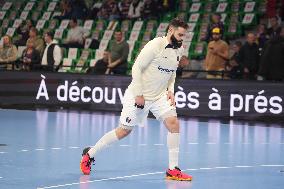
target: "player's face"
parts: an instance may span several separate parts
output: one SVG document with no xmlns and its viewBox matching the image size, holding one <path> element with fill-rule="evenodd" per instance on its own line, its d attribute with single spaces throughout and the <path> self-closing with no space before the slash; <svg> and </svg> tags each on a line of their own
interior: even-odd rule
<svg viewBox="0 0 284 189">
<path fill-rule="evenodd" d="M 179 28 L 174 28 L 173 31 L 173 36 L 178 40 L 176 41 L 182 42 L 185 34 L 186 33 L 186 29 L 185 29 L 181 27 L 177 27 Z"/>
</svg>

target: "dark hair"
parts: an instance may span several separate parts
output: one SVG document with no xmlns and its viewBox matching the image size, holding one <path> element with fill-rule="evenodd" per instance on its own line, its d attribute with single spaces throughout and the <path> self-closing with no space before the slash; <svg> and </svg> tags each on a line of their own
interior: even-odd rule
<svg viewBox="0 0 284 189">
<path fill-rule="evenodd" d="M 169 23 L 169 27 L 172 27 L 170 26 L 174 27 L 178 28 L 176 27 L 181 27 L 185 29 L 188 29 L 188 24 L 186 22 L 179 18 L 175 18 Z"/>
<path fill-rule="evenodd" d="M 234 44 L 239 47 L 242 47 L 242 42 L 240 41 L 235 41 L 235 43 Z"/>
<path fill-rule="evenodd" d="M 44 33 L 46 34 L 45 35 L 49 36 L 52 40 L 54 35 L 53 31 L 48 31 Z"/>
<path fill-rule="evenodd" d="M 114 33 L 123 33 L 122 30 L 118 29 L 114 31 L 116 32 Z"/>
<path fill-rule="evenodd" d="M 221 18 L 221 14 L 217 13 L 213 13 L 212 16 L 219 16 L 217 17 Z"/>
<path fill-rule="evenodd" d="M 75 23 L 77 24 L 77 19 L 75 18 L 70 19 Z"/>
</svg>

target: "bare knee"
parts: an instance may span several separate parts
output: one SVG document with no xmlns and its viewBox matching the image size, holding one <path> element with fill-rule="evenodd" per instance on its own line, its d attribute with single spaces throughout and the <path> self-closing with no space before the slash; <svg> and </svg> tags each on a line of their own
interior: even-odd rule
<svg viewBox="0 0 284 189">
<path fill-rule="evenodd" d="M 169 117 L 168 119 L 167 117 L 164 121 L 164 123 L 169 132 L 174 133 L 179 133 L 179 122 L 177 118 L 178 117 Z"/>
<path fill-rule="evenodd" d="M 127 129 L 119 127 L 117 128 L 116 128 L 115 132 L 116 130 L 116 134 L 119 140 L 120 139 L 121 139 L 125 137 L 130 134 L 132 130 L 131 129 Z"/>
</svg>

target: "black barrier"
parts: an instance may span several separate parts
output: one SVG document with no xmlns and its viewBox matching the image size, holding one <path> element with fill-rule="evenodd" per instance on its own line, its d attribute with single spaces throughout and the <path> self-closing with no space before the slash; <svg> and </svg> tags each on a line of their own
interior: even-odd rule
<svg viewBox="0 0 284 189">
<path fill-rule="evenodd" d="M 59 107 L 106 111 L 121 111 L 121 103 L 125 91 L 132 77 L 115 76 L 109 75 L 85 75 L 77 74 L 55 73 L 19 72 L 0 72 L 0 105 L 3 107 L 23 107 L 27 108 L 42 107 L 61 108 Z M 267 119 L 284 120 L 283 106 L 284 90 L 284 83 L 277 83 L 246 81 L 206 80 L 200 80 L 180 79 L 176 81 L 175 88 L 176 103 L 178 114 L 184 116 L 215 117 L 230 118 L 253 119 L 263 118 Z"/>
</svg>

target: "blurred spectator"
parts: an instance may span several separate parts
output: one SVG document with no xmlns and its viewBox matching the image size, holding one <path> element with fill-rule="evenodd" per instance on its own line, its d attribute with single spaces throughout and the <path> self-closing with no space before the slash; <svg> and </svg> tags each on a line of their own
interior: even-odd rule
<svg viewBox="0 0 284 189">
<path fill-rule="evenodd" d="M 16 42 L 15 40 L 15 45 L 18 46 L 25 46 L 27 41 L 29 37 L 29 32 L 30 30 L 33 26 L 33 24 L 31 20 L 27 20 L 24 22 L 17 28 L 16 33 L 18 34 L 19 38 Z"/>
<path fill-rule="evenodd" d="M 205 67 L 206 71 L 210 71 L 207 74 L 207 78 L 210 79 L 218 78 L 222 78 L 223 76 L 221 72 L 225 70 L 225 64 L 229 57 L 229 47 L 227 43 L 225 41 L 221 40 L 221 29 L 219 28 L 214 28 L 211 32 L 213 41 L 209 42 L 208 47 L 207 53 L 205 61 Z"/>
<path fill-rule="evenodd" d="M 126 74 L 127 70 L 127 60 L 129 51 L 129 47 L 128 43 L 124 40 L 123 35 L 124 34 L 120 31 L 116 31 L 114 35 L 115 36 L 115 40 L 110 44 L 110 54 L 108 64 L 108 68 L 107 73 L 119 74 L 123 75 Z"/>
<path fill-rule="evenodd" d="M 267 32 L 269 33 L 267 34 L 271 37 L 269 38 L 274 38 L 274 37 L 279 35 L 281 31 L 281 27 L 280 27 L 278 22 L 278 18 L 279 17 L 275 16 L 271 18 L 270 19 L 270 23 L 271 27 L 269 28 Z"/>
<path fill-rule="evenodd" d="M 71 5 L 71 18 L 81 19 L 85 19 L 88 13 L 88 10 L 86 4 L 84 0 L 69 0 L 69 1 Z"/>
<path fill-rule="evenodd" d="M 87 72 L 87 73 L 92 74 L 99 74 L 101 75 L 106 73 L 108 67 L 109 53 L 108 51 L 104 51 L 103 58 L 101 59 L 96 62 L 94 67 L 90 67 Z"/>
<path fill-rule="evenodd" d="M 108 6 L 110 6 L 110 10 L 111 10 L 109 15 L 109 19 L 110 21 L 113 20 L 119 20 L 120 18 L 121 17 L 119 8 L 117 2 L 113 2 Z"/>
<path fill-rule="evenodd" d="M 122 19 L 126 19 L 128 18 L 128 14 L 129 10 L 132 0 L 122 0 L 119 4 L 119 9 L 121 13 L 121 17 Z"/>
<path fill-rule="evenodd" d="M 260 53 L 261 55 L 262 49 L 263 49 L 265 44 L 269 39 L 269 35 L 267 34 L 266 27 L 264 24 L 259 24 L 257 30 L 256 39 L 259 46 Z"/>
<path fill-rule="evenodd" d="M 89 47 L 91 49 L 98 49 L 100 44 L 100 41 L 98 39 L 94 38 L 93 37 L 91 43 Z"/>
<path fill-rule="evenodd" d="M 69 24 L 70 28 L 68 32 L 66 40 L 65 39 L 61 47 L 70 48 L 83 48 L 84 46 L 84 42 L 85 38 L 89 35 L 89 31 L 88 30 L 83 28 L 83 27 L 78 26 L 77 21 L 77 19 L 73 19 L 75 18 L 71 19 Z"/>
<path fill-rule="evenodd" d="M 27 41 L 27 45 L 30 42 L 34 44 L 34 48 L 40 53 L 41 56 L 44 50 L 45 46 L 43 39 L 38 35 L 38 32 L 36 28 L 32 27 L 29 32 L 29 37 Z"/>
<path fill-rule="evenodd" d="M 44 35 L 44 39 L 47 45 L 44 51 L 43 58 L 42 56 L 41 68 L 46 71 L 54 71 L 55 69 L 55 67 L 59 66 L 60 63 L 62 59 L 62 54 L 61 49 L 58 44 L 56 40 L 53 39 L 53 35 L 55 35 L 51 32 L 46 32 Z"/>
<path fill-rule="evenodd" d="M 153 0 L 145 0 L 144 3 L 144 4 L 141 10 L 141 17 L 142 19 L 157 18 L 158 16 L 157 6 Z"/>
<path fill-rule="evenodd" d="M 98 12 L 101 10 L 103 3 L 100 1 L 96 2 L 92 5 L 92 6 L 89 11 L 88 19 L 96 19 L 98 15 Z"/>
<path fill-rule="evenodd" d="M 260 61 L 260 65 L 259 72 L 258 74 L 268 80 L 283 81 L 284 79 L 284 61 L 283 63 L 284 57 L 284 27 L 282 27 L 280 34 L 280 35 L 275 37 L 268 42 L 264 49 L 264 51 Z"/>
<path fill-rule="evenodd" d="M 213 34 L 212 32 L 214 28 L 219 28 L 220 30 L 220 39 L 223 39 L 224 31 L 224 25 L 222 21 L 221 20 L 221 15 L 217 13 L 213 13 L 213 15 L 211 17 L 211 22 L 208 27 L 207 31 L 207 35 L 206 36 L 205 41 L 209 42 L 213 40 Z"/>
<path fill-rule="evenodd" d="M 98 19 L 107 20 L 109 19 L 109 14 L 107 6 L 103 6 L 98 12 L 97 15 Z"/>
<path fill-rule="evenodd" d="M 131 4 L 129 9 L 128 16 L 131 19 L 137 19 L 141 17 L 141 10 L 143 6 L 143 4 L 144 4 L 142 0 L 133 0 Z"/>
<path fill-rule="evenodd" d="M 248 33 L 247 36 L 247 40 L 240 50 L 240 53 L 238 57 L 238 61 L 237 61 L 241 66 L 243 68 L 244 76 L 245 79 L 256 79 L 256 75 L 258 70 L 259 62 L 259 48 L 257 44 L 256 43 L 256 38 L 255 34 L 251 33 Z"/>
<path fill-rule="evenodd" d="M 1 69 L 5 69 L 8 68 L 9 70 L 11 65 L 14 66 L 14 62 L 16 61 L 17 57 L 17 50 L 16 46 L 12 43 L 12 38 L 10 36 L 6 35 L 4 35 L 3 38 L 3 47 L 0 47 L 0 67 Z"/>
<path fill-rule="evenodd" d="M 190 64 L 190 63 L 189 59 L 185 56 L 182 56 L 180 59 L 178 67 L 176 72 L 176 76 L 178 77 L 182 77 L 183 73 L 183 69 Z"/>
<path fill-rule="evenodd" d="M 53 18 L 61 20 L 66 19 L 71 19 L 72 17 L 72 10 L 71 3 L 67 0 L 62 0 L 60 3 L 61 14 L 60 16 L 56 16 Z"/>
<path fill-rule="evenodd" d="M 21 56 L 22 69 L 28 71 L 32 69 L 33 67 L 37 67 L 34 65 L 39 65 L 40 63 L 40 55 L 38 51 L 34 48 L 34 44 L 30 40 L 27 44 L 27 48 L 23 51 L 22 58 Z"/>
<path fill-rule="evenodd" d="M 233 45 L 232 47 L 233 49 L 233 54 L 230 59 L 228 63 L 230 63 L 226 66 L 226 70 L 229 71 L 228 77 L 232 79 L 241 79 L 243 74 L 243 71 L 241 67 L 238 62 L 239 57 L 239 53 L 242 46 L 242 43 L 240 41 L 236 41 Z"/>
<path fill-rule="evenodd" d="M 176 10 L 176 3 L 179 1 L 173 0 L 152 0 L 157 2 L 155 3 L 158 4 L 162 4 L 163 8 L 162 8 L 163 10 L 172 12 Z"/>
</svg>

